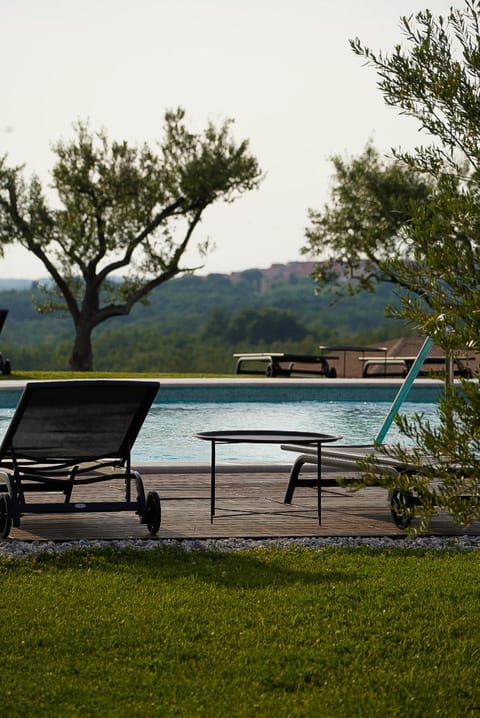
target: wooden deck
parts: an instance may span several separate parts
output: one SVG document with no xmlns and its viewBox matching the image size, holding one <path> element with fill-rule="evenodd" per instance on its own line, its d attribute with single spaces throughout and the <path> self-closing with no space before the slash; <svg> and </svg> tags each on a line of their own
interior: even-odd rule
<svg viewBox="0 0 480 718">
<path fill-rule="evenodd" d="M 318 524 L 315 490 L 307 488 L 297 488 L 292 505 L 284 505 L 283 499 L 288 479 L 287 471 L 231 470 L 217 472 L 217 490 L 216 513 L 213 523 L 210 522 L 210 476 L 207 470 L 177 469 L 170 471 L 164 467 L 159 470 L 141 471 L 146 491 L 153 489 L 159 492 L 162 503 L 162 523 L 157 539 L 248 537 L 261 538 L 320 536 L 399 536 L 404 536 L 391 519 L 386 490 L 371 487 L 352 493 L 340 488 L 324 488 L 322 504 L 322 525 Z M 20 528 L 11 530 L 10 540 L 39 541 L 54 541 L 88 539 L 151 539 L 146 526 L 141 524 L 138 517 L 130 512 L 97 514 L 89 513 L 66 515 L 24 515 Z M 114 499 L 123 497 L 123 486 L 108 481 L 77 490 L 74 496 L 75 501 L 88 500 Z M 467 529 L 454 527 L 449 516 L 435 516 L 429 535 L 480 535 L 480 521 Z"/>
</svg>

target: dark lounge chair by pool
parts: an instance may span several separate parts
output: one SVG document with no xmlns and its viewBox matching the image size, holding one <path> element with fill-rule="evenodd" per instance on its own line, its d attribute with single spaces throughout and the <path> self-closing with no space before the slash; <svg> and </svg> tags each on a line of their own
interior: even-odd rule
<svg viewBox="0 0 480 718">
<path fill-rule="evenodd" d="M 19 528 L 21 517 L 25 514 L 135 511 L 153 535 L 159 530 L 161 518 L 160 499 L 156 491 L 150 491 L 146 497 L 141 476 L 131 468 L 131 450 L 159 388 L 159 382 L 122 380 L 38 381 L 27 383 L 0 447 L 0 537 L 7 538 L 12 526 Z M 71 500 L 75 487 L 111 480 L 123 482 L 124 500 L 87 502 Z M 33 494 L 36 498 L 29 503 L 26 497 Z M 135 486 L 135 497 L 132 497 L 132 481 Z"/>
</svg>

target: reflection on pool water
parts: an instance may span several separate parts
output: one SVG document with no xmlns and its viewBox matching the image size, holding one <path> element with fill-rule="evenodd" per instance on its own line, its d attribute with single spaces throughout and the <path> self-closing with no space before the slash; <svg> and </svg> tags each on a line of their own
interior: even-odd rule
<svg viewBox="0 0 480 718">
<path fill-rule="evenodd" d="M 206 462 L 210 460 L 210 444 L 193 437 L 194 432 L 214 430 L 257 429 L 306 430 L 339 435 L 343 437 L 342 443 L 367 443 L 372 441 L 381 427 L 390 406 L 387 402 L 307 402 L 218 403 L 201 403 L 155 404 L 151 410 L 133 450 L 133 461 Z M 217 461 L 222 462 L 267 462 L 292 463 L 292 456 L 275 445 L 217 445 Z M 438 405 L 431 403 L 405 403 L 401 410 L 402 415 L 421 413 L 433 422 L 437 419 Z M 402 440 L 397 428 L 393 424 L 386 437 L 387 442 Z"/>
</svg>

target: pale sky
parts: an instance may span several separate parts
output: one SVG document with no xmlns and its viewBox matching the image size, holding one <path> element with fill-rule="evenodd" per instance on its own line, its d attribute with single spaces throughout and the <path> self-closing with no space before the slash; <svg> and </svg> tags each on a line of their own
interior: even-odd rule
<svg viewBox="0 0 480 718">
<path fill-rule="evenodd" d="M 46 180 L 53 161 L 52 142 L 73 137 L 72 125 L 77 119 L 89 120 L 93 129 L 106 128 L 110 138 L 139 144 L 161 140 L 164 110 L 183 105 L 191 128 L 200 132 L 211 119 L 216 125 L 231 117 L 235 120 L 233 131 L 237 140 L 247 139 L 266 176 L 259 190 L 242 195 L 233 205 L 220 204 L 207 209 L 196 237 L 199 242 L 208 236 L 216 245 L 202 273 L 237 271 L 254 267 L 265 268 L 274 263 L 308 259 L 300 254 L 310 207 L 320 209 L 328 199 L 332 172 L 331 155 L 360 155 L 370 137 L 379 150 L 386 153 L 393 146 L 409 148 L 428 140 L 413 121 L 386 106 L 376 86 L 376 73 L 351 52 L 348 40 L 357 36 L 373 50 L 391 51 L 402 38 L 399 18 L 429 8 L 435 15 L 446 14 L 452 4 L 462 7 L 464 3 L 439 0 L 0 0 L 0 60 L 2 68 L 2 118 L 0 124 L 0 155 L 7 154 L 11 164 L 25 164 L 28 174 L 35 172 Z M 0 263 L 0 277 L 44 277 L 45 269 L 25 251 L 10 249 Z M 197 261 L 195 254 L 190 254 L 190 264 Z"/>
</svg>

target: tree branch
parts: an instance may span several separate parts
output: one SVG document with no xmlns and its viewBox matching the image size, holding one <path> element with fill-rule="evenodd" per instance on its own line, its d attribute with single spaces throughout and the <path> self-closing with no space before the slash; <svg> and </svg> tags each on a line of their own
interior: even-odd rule
<svg viewBox="0 0 480 718">
<path fill-rule="evenodd" d="M 112 262 L 101 270 L 97 276 L 97 285 L 99 285 L 106 279 L 108 275 L 117 270 L 129 265 L 131 261 L 134 252 L 141 243 L 151 234 L 152 234 L 163 221 L 174 214 L 179 207 L 185 202 L 185 198 L 181 197 L 165 208 L 154 217 L 150 222 L 128 245 L 122 259 Z"/>
</svg>

